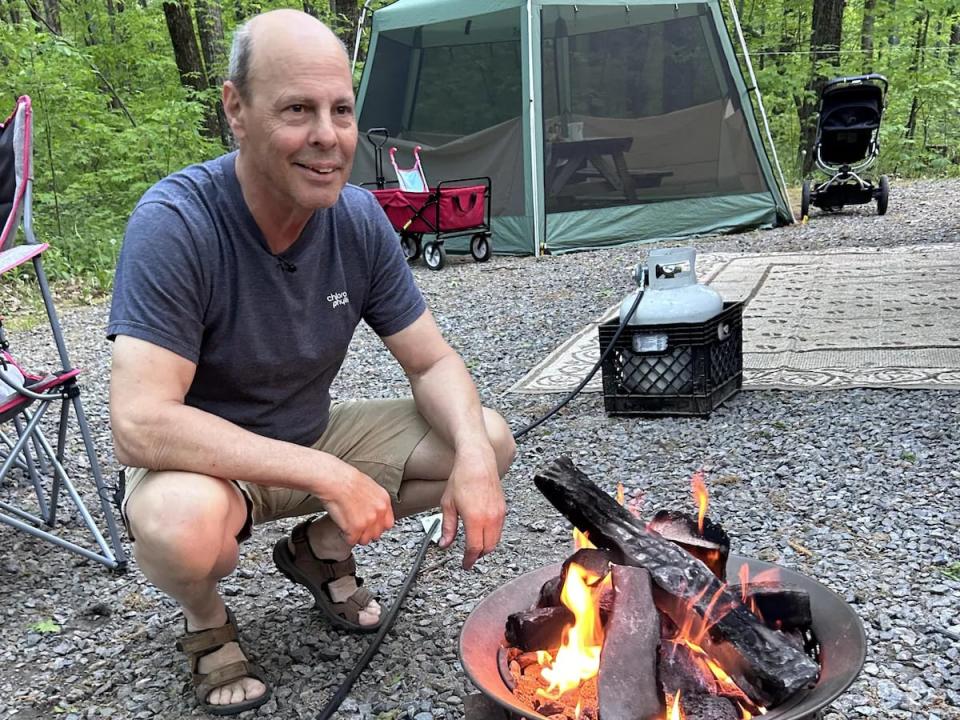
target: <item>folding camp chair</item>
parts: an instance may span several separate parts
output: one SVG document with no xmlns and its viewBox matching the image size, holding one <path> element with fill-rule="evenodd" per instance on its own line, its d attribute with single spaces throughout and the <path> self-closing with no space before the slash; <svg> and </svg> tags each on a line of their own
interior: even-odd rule
<svg viewBox="0 0 960 720">
<path fill-rule="evenodd" d="M 124 570 L 127 562 L 81 402 L 77 378 L 81 370 L 71 366 L 50 291 L 41 262 L 41 256 L 49 244 L 37 242 L 32 229 L 32 142 L 31 103 L 29 97 L 18 98 L 14 112 L 0 127 L 0 275 L 31 261 L 47 313 L 60 361 L 60 367 L 52 372 L 32 374 L 23 358 L 16 359 L 0 321 L 0 486 L 10 486 L 3 481 L 18 475 L 28 483 L 27 501 L 20 500 L 17 505 L 0 498 L 0 521 L 116 570 Z M 74 411 L 110 540 L 108 545 L 63 464 L 71 406 Z M 98 550 L 88 549 L 54 532 L 62 489 L 65 495 L 64 502 L 72 502 L 80 518 L 95 541 Z M 55 449 L 43 433 L 42 421 L 47 410 L 57 403 L 60 411 Z M 22 225 L 25 243 L 16 245 L 18 228 Z"/>
</svg>

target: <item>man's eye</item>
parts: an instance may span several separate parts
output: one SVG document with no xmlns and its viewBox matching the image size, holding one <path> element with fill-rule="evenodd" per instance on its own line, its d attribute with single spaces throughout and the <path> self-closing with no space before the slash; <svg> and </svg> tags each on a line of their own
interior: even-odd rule
<svg viewBox="0 0 960 720">
<path fill-rule="evenodd" d="M 341 105 L 336 108 L 338 114 L 344 115 L 347 114 L 351 114 L 353 111 L 353 107 L 346 105 Z"/>
<path fill-rule="evenodd" d="M 289 110 L 295 113 L 300 113 L 304 111 L 304 105 L 300 104 L 294 104 L 288 107 Z"/>
</svg>

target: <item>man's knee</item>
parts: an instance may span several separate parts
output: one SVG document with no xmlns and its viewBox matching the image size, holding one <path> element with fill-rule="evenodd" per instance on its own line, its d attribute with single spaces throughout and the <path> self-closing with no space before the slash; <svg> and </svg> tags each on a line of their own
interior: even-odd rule
<svg viewBox="0 0 960 720">
<path fill-rule="evenodd" d="M 484 407 L 484 418 L 487 434 L 496 456 L 499 475 L 504 476 L 512 463 L 516 453 L 516 445 L 510 428 L 506 421 L 494 410 Z"/>
<path fill-rule="evenodd" d="M 231 528 L 240 507 L 246 510 L 243 500 L 236 488 L 226 481 L 190 473 L 164 472 L 153 474 L 138 487 L 128 500 L 126 507 L 126 517 L 136 544 L 142 547 L 148 546 L 153 554 L 160 553 L 179 562 L 205 564 L 216 562 L 222 549 L 223 541 L 239 530 Z"/>
</svg>

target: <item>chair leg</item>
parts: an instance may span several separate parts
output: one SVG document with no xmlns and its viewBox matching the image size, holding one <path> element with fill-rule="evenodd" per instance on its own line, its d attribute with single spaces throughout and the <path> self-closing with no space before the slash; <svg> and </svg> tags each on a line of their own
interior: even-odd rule
<svg viewBox="0 0 960 720">
<path fill-rule="evenodd" d="M 22 453 L 26 467 L 27 474 L 34 488 L 40 516 L 45 524 L 51 527 L 55 524 L 55 510 L 51 511 L 42 484 L 42 478 L 46 470 L 46 466 L 43 453 L 36 440 L 35 432 L 47 407 L 45 404 L 38 407 L 32 416 L 26 411 L 14 418 L 14 422 L 18 435 L 22 441 L 16 444 L 16 454 Z M 34 447 L 34 454 L 30 450 L 30 443 L 32 439 Z M 21 415 L 26 423 L 21 420 Z"/>
<path fill-rule="evenodd" d="M 42 517 L 35 516 L 8 503 L 0 501 L 0 521 L 116 570 L 125 571 L 127 560 L 92 441 L 91 433 L 80 403 L 79 392 L 74 388 L 70 388 L 62 404 L 67 407 L 72 400 L 94 480 L 95 488 L 110 539 L 108 544 L 65 470 L 62 462 L 66 431 L 61 427 L 58 433 L 58 446 L 55 450 L 40 431 L 39 423 L 49 403 L 42 403 L 33 414 L 23 413 L 26 423 L 18 417 L 16 423 L 19 437 L 11 446 L 0 468 L 0 478 L 4 477 L 25 456 L 30 470 Z M 60 487 L 63 487 L 99 548 L 98 553 L 41 528 L 40 525 L 54 526 Z M 51 470 L 51 490 L 49 501 L 44 495 L 41 475 L 37 471 L 29 449 L 31 441 L 36 448 L 37 460 L 45 460 Z M 68 412 L 61 407 L 61 425 L 66 423 Z"/>
<path fill-rule="evenodd" d="M 127 558 L 119 533 L 108 491 L 103 479 L 88 423 L 82 408 L 79 392 L 73 395 L 73 404 L 80 432 L 85 446 L 94 480 L 97 494 L 110 538 L 116 555 L 117 569 L 122 571 L 126 568 Z"/>
</svg>

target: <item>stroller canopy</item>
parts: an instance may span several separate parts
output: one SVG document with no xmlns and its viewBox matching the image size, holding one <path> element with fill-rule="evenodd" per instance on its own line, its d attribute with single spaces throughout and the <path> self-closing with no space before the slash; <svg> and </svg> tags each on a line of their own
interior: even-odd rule
<svg viewBox="0 0 960 720">
<path fill-rule="evenodd" d="M 877 85 L 857 85 L 849 86 L 827 87 L 822 94 L 820 120 L 821 130 L 874 130 L 879 128 L 883 107 L 883 90 Z"/>
<path fill-rule="evenodd" d="M 553 0 L 401 0 L 375 13 L 370 51 L 358 95 L 360 131 L 386 127 L 405 164 L 414 146 L 421 145 L 429 184 L 460 177 L 491 177 L 494 245 L 498 252 L 524 253 L 561 252 L 738 230 L 790 221 L 791 216 L 768 159 L 717 0 L 691 2 L 580 0 L 576 3 Z M 365 184 L 375 179 L 373 148 L 360 142 L 352 181 Z"/>
</svg>

